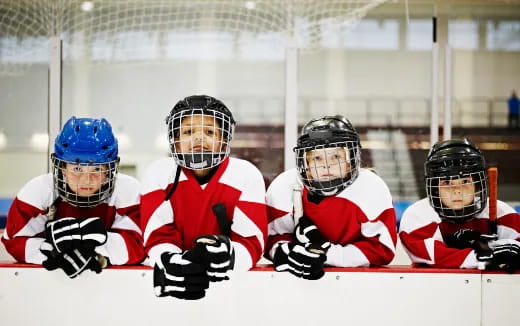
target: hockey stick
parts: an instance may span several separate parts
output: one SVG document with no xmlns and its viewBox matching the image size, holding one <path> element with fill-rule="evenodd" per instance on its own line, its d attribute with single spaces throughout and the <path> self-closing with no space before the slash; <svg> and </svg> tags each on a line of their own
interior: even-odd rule
<svg viewBox="0 0 520 326">
<path fill-rule="evenodd" d="M 293 187 L 292 197 L 293 201 L 293 218 L 295 227 L 297 226 L 301 217 L 303 217 L 303 199 L 302 201 L 303 190 L 302 186 L 299 184 L 295 184 Z M 326 254 L 325 250 L 314 248 L 309 248 L 308 251 L 317 254 Z"/>
<path fill-rule="evenodd" d="M 235 255 L 232 248 L 233 248 L 230 237 L 231 235 L 231 229 L 232 221 L 229 221 L 227 216 L 225 204 L 223 203 L 217 203 L 212 206 L 212 211 L 215 216 L 221 233 L 216 236 L 220 238 L 222 236 L 226 237 L 229 242 L 230 264 L 230 269 L 233 269 L 234 263 Z M 202 251 L 197 246 L 198 244 L 207 245 L 211 246 L 216 244 L 217 240 L 214 239 L 207 236 L 200 236 L 195 239 L 195 250 L 189 251 L 192 255 L 189 260 L 202 265 L 207 264 L 212 265 L 203 259 L 202 255 Z M 229 279 L 227 275 L 225 279 Z"/>
<path fill-rule="evenodd" d="M 227 217 L 226 208 L 223 203 L 217 203 L 212 206 L 212 211 L 216 218 L 220 231 L 221 231 L 219 235 L 225 236 L 225 237 L 229 238 L 231 234 L 231 226 L 232 222 L 229 221 Z M 218 241 L 211 239 L 205 238 L 195 239 L 195 243 L 199 243 L 211 245 L 215 244 Z"/>
<path fill-rule="evenodd" d="M 47 213 L 47 220 L 50 221 L 54 220 L 56 218 L 57 206 L 61 201 L 61 197 L 58 196 L 54 201 L 48 208 Z"/>
<path fill-rule="evenodd" d="M 493 167 L 488 169 L 489 197 L 489 214 L 488 229 L 488 233 L 492 235 L 497 233 L 497 201 L 498 187 L 497 183 L 498 175 L 498 169 L 495 167 Z"/>
<path fill-rule="evenodd" d="M 293 187 L 292 197 L 293 201 L 293 215 L 294 225 L 296 226 L 299 222 L 300 219 L 303 215 L 303 207 L 302 198 L 303 190 L 301 185 L 296 183 Z"/>
<path fill-rule="evenodd" d="M 497 238 L 497 209 L 498 187 L 498 170 L 496 167 L 488 168 L 488 175 L 489 197 L 489 211 L 488 230 L 488 234 Z M 513 267 L 505 263 L 500 263 L 497 267 L 501 270 L 506 270 L 510 273 L 515 272 Z"/>
<path fill-rule="evenodd" d="M 493 250 L 489 246 L 490 242 L 497 239 L 497 193 L 498 191 L 497 186 L 498 170 L 495 166 L 487 170 L 488 194 L 488 210 L 489 214 L 488 225 L 488 230 L 487 235 L 483 234 L 481 236 L 481 240 L 475 243 L 476 249 L 474 250 L 480 250 L 488 256 L 491 257 L 493 256 Z M 485 264 L 481 265 L 479 264 L 478 268 L 482 270 L 487 269 L 489 265 Z M 497 267 L 500 269 L 504 269 L 506 265 L 501 264 Z"/>
<path fill-rule="evenodd" d="M 225 205 L 222 203 L 218 203 L 212 206 L 212 210 L 214 214 L 217 219 L 217 222 L 221 231 L 221 234 L 227 237 L 230 237 L 231 233 L 231 224 L 232 224 L 228 219 Z"/>
</svg>

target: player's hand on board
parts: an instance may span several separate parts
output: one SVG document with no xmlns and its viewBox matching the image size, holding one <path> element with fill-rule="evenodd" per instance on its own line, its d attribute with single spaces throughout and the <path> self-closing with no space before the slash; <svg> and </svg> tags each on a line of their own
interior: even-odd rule
<svg viewBox="0 0 520 326">
<path fill-rule="evenodd" d="M 512 239 L 500 239 L 502 240 L 497 240 L 490 243 L 490 247 L 492 251 L 492 257 L 488 262 L 486 266 L 486 270 L 504 270 L 509 273 L 513 273 L 519 269 L 520 269 L 520 242 Z"/>
<path fill-rule="evenodd" d="M 205 267 L 207 271 L 207 274 L 212 282 L 217 282 L 225 280 L 229 280 L 228 271 L 233 270 L 235 257 L 234 249 L 230 240 L 228 237 L 221 235 L 203 235 L 195 238 L 195 246 L 191 249 L 194 259 Z"/>
<path fill-rule="evenodd" d="M 183 253 L 176 253 L 166 252 L 161 255 L 160 260 L 154 265 L 153 279 L 155 295 L 159 297 L 170 296 L 181 299 L 192 300 L 202 299 L 205 295 L 205 290 L 208 289 L 210 279 L 204 266 L 191 260 L 193 255 L 192 251 L 188 250 Z"/>
<path fill-rule="evenodd" d="M 288 242 L 280 243 L 274 253 L 273 263 L 276 271 L 282 272 L 287 271 L 296 276 L 299 277 L 310 280 L 316 280 L 321 278 L 324 274 L 323 266 L 326 260 L 326 254 L 317 250 L 319 247 L 313 248 L 313 244 L 308 244 L 309 248 L 306 248 L 302 245 Z"/>
<path fill-rule="evenodd" d="M 63 270 L 69 278 L 74 278 L 82 273 L 86 270 L 90 270 L 100 274 L 102 267 L 97 258 L 97 254 L 91 249 L 82 248 L 74 249 L 69 252 L 63 253 L 58 253 L 52 245 L 49 242 L 45 241 L 40 245 L 40 251 L 48 258 L 42 262 L 43 267 L 48 270 L 55 270 L 59 268 Z"/>
</svg>

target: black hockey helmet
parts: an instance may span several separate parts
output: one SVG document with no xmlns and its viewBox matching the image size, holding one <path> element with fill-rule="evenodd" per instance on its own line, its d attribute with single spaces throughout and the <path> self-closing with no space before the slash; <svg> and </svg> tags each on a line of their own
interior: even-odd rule
<svg viewBox="0 0 520 326">
<path fill-rule="evenodd" d="M 348 119 L 340 115 L 326 116 L 311 120 L 304 125 L 300 136 L 297 141 L 297 145 L 294 149 L 296 156 L 296 165 L 300 179 L 310 192 L 323 196 L 331 196 L 340 192 L 354 182 L 357 177 L 359 172 L 361 148 L 360 139 L 358 134 Z M 334 162 L 327 162 L 319 168 L 329 169 L 335 166 L 342 168 L 346 166 L 346 173 L 344 176 L 327 180 L 316 180 L 310 174 L 312 170 L 316 170 L 317 166 L 309 166 L 307 158 L 307 153 L 318 150 L 324 150 L 328 148 L 335 148 L 339 151 L 343 151 L 345 155 L 346 161 L 335 160 Z"/>
<path fill-rule="evenodd" d="M 205 169 L 213 167 L 221 163 L 230 154 L 230 144 L 233 136 L 236 123 L 231 112 L 223 102 L 213 97 L 206 95 L 194 95 L 185 98 L 177 102 L 165 120 L 168 127 L 168 139 L 170 146 L 170 150 L 173 157 L 179 165 L 191 169 Z M 220 129 L 219 134 L 223 141 L 218 152 L 192 152 L 182 153 L 178 151 L 175 145 L 178 138 L 181 124 L 183 119 L 195 115 L 202 115 L 211 117 L 218 125 Z"/>
<path fill-rule="evenodd" d="M 467 138 L 441 141 L 434 144 L 428 154 L 424 167 L 425 174 L 426 192 L 432 206 L 441 218 L 454 222 L 463 222 L 472 218 L 477 214 L 483 211 L 487 203 L 488 188 L 485 159 L 481 151 Z M 472 203 L 460 209 L 452 209 L 444 205 L 440 197 L 439 189 L 441 180 L 454 180 L 471 177 L 474 187 L 474 198 Z"/>
</svg>

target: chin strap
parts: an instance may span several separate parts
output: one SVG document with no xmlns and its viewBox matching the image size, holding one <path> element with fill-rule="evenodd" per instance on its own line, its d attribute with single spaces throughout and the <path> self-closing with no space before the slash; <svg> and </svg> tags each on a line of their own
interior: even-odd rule
<svg viewBox="0 0 520 326">
<path fill-rule="evenodd" d="M 174 181 L 173 185 L 169 192 L 166 195 L 164 199 L 164 201 L 168 201 L 174 193 L 178 185 L 179 180 L 180 176 L 181 169 L 179 165 L 177 165 L 175 178 Z"/>
</svg>

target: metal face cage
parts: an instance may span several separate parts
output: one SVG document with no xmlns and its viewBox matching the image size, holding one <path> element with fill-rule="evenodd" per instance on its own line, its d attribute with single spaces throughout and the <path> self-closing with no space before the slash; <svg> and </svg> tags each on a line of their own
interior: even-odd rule
<svg viewBox="0 0 520 326">
<path fill-rule="evenodd" d="M 168 138 L 170 145 L 170 151 L 172 156 L 180 166 L 190 169 L 198 170 L 211 168 L 220 164 L 225 158 L 229 156 L 231 146 L 230 146 L 234 132 L 234 122 L 231 117 L 217 110 L 205 108 L 203 109 L 189 109 L 180 111 L 171 116 L 167 122 L 168 126 Z"/>
<path fill-rule="evenodd" d="M 330 196 L 338 193 L 354 182 L 358 175 L 360 163 L 360 150 L 358 141 L 342 141 L 333 143 L 306 147 L 299 147 L 295 148 L 297 167 L 301 181 L 311 192 L 324 196 Z"/>
<path fill-rule="evenodd" d="M 93 207 L 109 199 L 113 192 L 115 187 L 115 183 L 119 165 L 119 159 L 104 163 L 84 163 L 70 162 L 59 159 L 54 154 L 51 156 L 53 172 L 54 185 L 58 195 L 61 199 L 75 206 L 83 208 Z"/>
<path fill-rule="evenodd" d="M 488 194 L 487 177 L 485 171 L 480 171 L 469 173 L 462 173 L 455 175 L 436 177 L 426 177 L 426 191 L 431 205 L 442 219 L 446 219 L 452 222 L 463 222 L 472 218 L 486 207 Z"/>
</svg>

